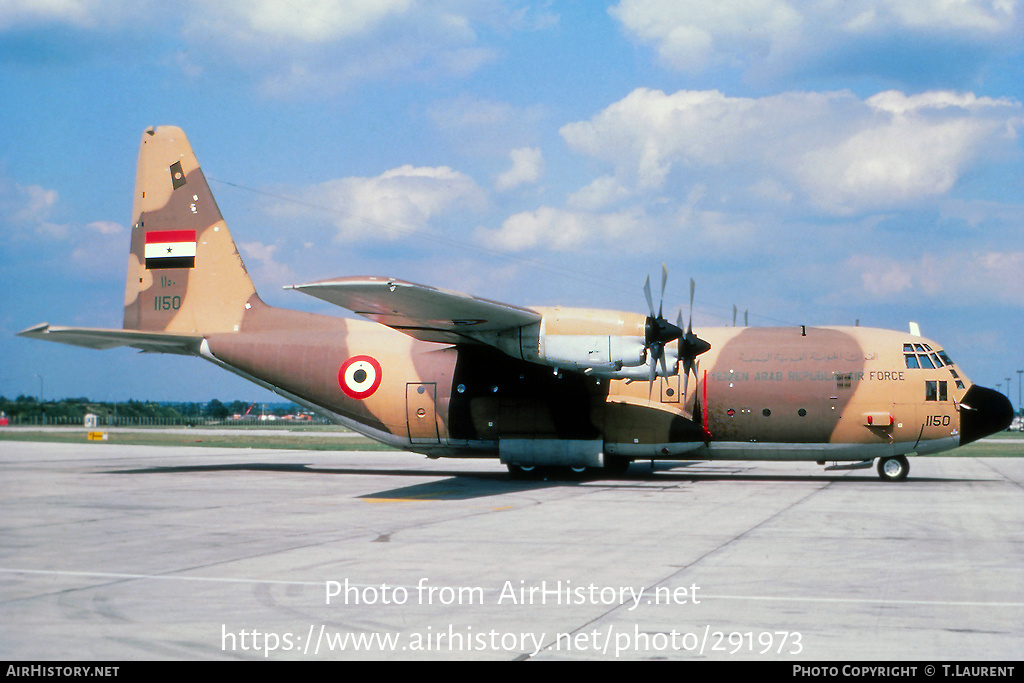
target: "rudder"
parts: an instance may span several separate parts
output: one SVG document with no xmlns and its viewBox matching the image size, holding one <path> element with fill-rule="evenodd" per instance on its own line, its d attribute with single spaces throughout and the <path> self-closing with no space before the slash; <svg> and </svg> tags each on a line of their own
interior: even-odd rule
<svg viewBox="0 0 1024 683">
<path fill-rule="evenodd" d="M 175 126 L 146 129 L 140 144 L 133 210 L 132 234 L 125 295 L 124 329 L 173 332 L 202 335 L 238 331 L 245 310 L 259 300 L 254 287 L 184 132 Z"/>
</svg>

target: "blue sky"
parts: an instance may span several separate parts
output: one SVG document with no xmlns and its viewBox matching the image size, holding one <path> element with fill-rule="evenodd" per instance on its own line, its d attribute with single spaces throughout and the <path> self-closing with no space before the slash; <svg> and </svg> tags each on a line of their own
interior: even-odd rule
<svg viewBox="0 0 1024 683">
<path fill-rule="evenodd" d="M 668 311 L 687 304 L 689 277 L 697 281 L 694 327 L 732 324 L 733 305 L 755 325 L 852 324 L 905 330 L 912 319 L 943 346 L 974 381 L 1017 394 L 1017 369 L 1024 369 L 1024 105 L 1024 8 L 1018 0 L 849 0 L 845 2 L 632 0 L 605 3 L 510 0 L 225 0 L 221 2 L 125 0 L 0 1 L 0 282 L 7 297 L 0 311 L 0 393 L 105 399 L 204 400 L 214 397 L 266 400 L 270 395 L 199 360 L 116 351 L 98 352 L 16 338 L 14 333 L 35 323 L 120 327 L 137 147 L 146 126 L 169 124 L 185 128 L 262 297 L 273 305 L 344 314 L 281 286 L 338 276 L 388 275 L 517 304 L 591 306 L 644 312 L 643 279 L 669 266 Z"/>
</svg>

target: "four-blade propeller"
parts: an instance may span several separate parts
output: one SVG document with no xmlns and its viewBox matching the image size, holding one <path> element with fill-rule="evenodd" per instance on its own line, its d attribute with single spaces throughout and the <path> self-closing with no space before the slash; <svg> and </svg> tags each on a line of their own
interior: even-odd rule
<svg viewBox="0 0 1024 683">
<path fill-rule="evenodd" d="M 665 345 L 673 341 L 679 340 L 678 349 L 678 359 L 682 361 L 685 374 L 684 398 L 687 390 L 689 373 L 695 367 L 696 357 L 710 350 L 711 345 L 697 336 L 692 329 L 692 317 L 695 288 L 695 282 L 690 279 L 690 319 L 685 334 L 682 328 L 682 316 L 680 310 L 676 324 L 669 323 L 663 314 L 663 302 L 668 276 L 667 266 L 663 263 L 662 271 L 661 295 L 657 315 L 654 311 L 649 275 L 644 286 L 644 291 L 650 311 L 645 327 L 645 347 L 650 353 L 650 391 L 653 391 L 653 383 L 657 373 L 657 365 L 661 365 L 663 376 L 669 375 L 665 358 Z"/>
</svg>

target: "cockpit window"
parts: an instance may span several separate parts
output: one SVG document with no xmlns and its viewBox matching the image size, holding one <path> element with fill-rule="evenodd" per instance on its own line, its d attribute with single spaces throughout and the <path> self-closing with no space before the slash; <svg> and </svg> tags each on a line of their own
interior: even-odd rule
<svg viewBox="0 0 1024 683">
<path fill-rule="evenodd" d="M 953 362 L 945 352 L 941 350 L 934 352 L 928 344 L 907 343 L 903 345 L 906 367 L 910 369 L 931 369 L 940 368 L 953 365 Z"/>
</svg>

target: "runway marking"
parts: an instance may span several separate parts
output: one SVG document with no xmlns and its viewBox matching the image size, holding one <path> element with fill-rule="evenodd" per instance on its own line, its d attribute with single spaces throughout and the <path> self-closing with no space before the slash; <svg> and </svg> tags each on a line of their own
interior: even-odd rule
<svg viewBox="0 0 1024 683">
<path fill-rule="evenodd" d="M 721 595 L 701 594 L 701 600 L 738 600 L 772 602 L 794 602 L 899 605 L 913 605 L 954 607 L 958 606 L 971 607 L 1024 608 L 1024 602 L 947 601 L 939 600 L 890 599 L 781 596 Z M 176 575 L 159 575 L 101 572 L 20 569 L 0 567 L 0 573 L 102 578 L 146 580 L 169 580 L 225 583 L 324 586 L 325 581 L 307 581 L 186 576 Z M 380 584 L 363 584 L 350 582 L 349 585 L 355 587 L 376 587 Z M 486 593 L 500 593 L 501 589 L 497 588 L 492 589 L 480 588 Z M 406 590 L 414 590 L 416 586 L 406 586 Z"/>
<path fill-rule="evenodd" d="M 406 497 L 376 497 L 362 498 L 362 500 L 368 503 L 397 503 L 420 502 L 432 501 L 435 497 L 453 492 L 451 491 L 414 495 Z"/>
<path fill-rule="evenodd" d="M 900 599 L 843 598 L 817 597 L 755 596 L 721 595 L 701 594 L 701 600 L 710 599 L 761 601 L 795 602 L 830 603 L 843 603 L 852 604 L 863 603 L 893 605 L 917 605 L 952 606 L 974 606 L 1015 608 L 1024 607 L 1024 602 L 994 602 L 972 601 L 951 601 Z"/>
<path fill-rule="evenodd" d="M 175 575 L 155 575 L 105 572 L 68 571 L 56 570 L 37 570 L 0 567 L 0 573 L 30 574 L 60 576 L 122 579 L 200 581 L 252 584 L 307 585 L 323 587 L 325 581 L 305 581 L 209 577 L 199 577 Z"/>
</svg>

